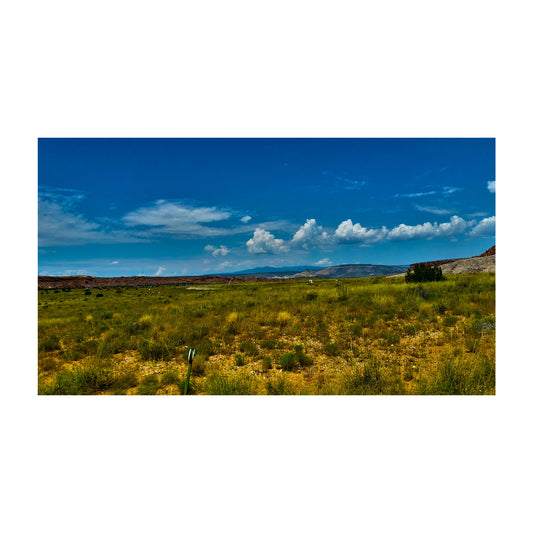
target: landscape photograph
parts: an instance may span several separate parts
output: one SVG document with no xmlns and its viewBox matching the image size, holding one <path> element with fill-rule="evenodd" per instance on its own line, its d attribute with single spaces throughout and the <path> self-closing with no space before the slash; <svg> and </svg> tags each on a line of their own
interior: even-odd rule
<svg viewBox="0 0 533 533">
<path fill-rule="evenodd" d="M 38 145 L 38 395 L 496 395 L 495 240 L 495 138 L 39 138 Z"/>
</svg>

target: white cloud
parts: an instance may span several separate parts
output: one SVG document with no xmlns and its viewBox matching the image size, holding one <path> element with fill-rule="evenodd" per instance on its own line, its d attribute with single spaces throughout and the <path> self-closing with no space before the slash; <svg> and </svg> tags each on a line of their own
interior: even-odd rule
<svg viewBox="0 0 533 533">
<path fill-rule="evenodd" d="M 491 193 L 495 193 L 496 183 L 495 181 L 487 181 L 487 188 Z"/>
<path fill-rule="evenodd" d="M 422 224 L 412 225 L 400 224 L 390 230 L 384 226 L 380 229 L 371 229 L 363 227 L 359 223 L 353 224 L 350 219 L 342 222 L 335 231 L 335 237 L 338 243 L 352 243 L 357 242 L 365 244 L 374 243 L 384 241 L 442 238 L 452 238 L 460 234 L 465 233 L 466 229 L 473 224 L 457 216 L 452 216 L 449 222 L 441 223 L 441 224 L 426 222 Z"/>
<path fill-rule="evenodd" d="M 387 228 L 383 227 L 380 229 L 368 229 L 364 227 L 359 223 L 353 224 L 351 218 L 340 223 L 335 232 L 335 238 L 337 242 L 345 243 L 358 242 L 377 242 L 383 240 L 387 234 Z"/>
<path fill-rule="evenodd" d="M 299 228 L 294 235 L 291 241 L 291 246 L 300 247 L 304 249 L 308 249 L 329 244 L 330 240 L 330 236 L 324 231 L 322 226 L 318 226 L 315 219 L 307 219 L 306 223 Z"/>
<path fill-rule="evenodd" d="M 210 253 L 215 257 L 220 255 L 225 256 L 231 251 L 225 246 L 223 245 L 219 246 L 221 247 L 216 247 L 212 245 L 209 245 L 205 246 L 204 250 Z"/>
<path fill-rule="evenodd" d="M 309 219 L 296 232 L 290 241 L 275 238 L 273 234 L 260 228 L 256 228 L 254 235 L 246 244 L 250 253 L 280 253 L 299 248 L 307 250 L 327 245 L 357 243 L 361 246 L 368 246 L 375 243 L 387 241 L 403 241 L 417 239 L 424 239 L 445 238 L 455 240 L 458 235 L 466 234 L 469 228 L 473 228 L 468 235 L 476 236 L 489 233 L 494 226 L 494 217 L 482 220 L 478 225 L 475 221 L 467 221 L 455 215 L 450 218 L 449 222 L 437 223 L 426 222 L 421 224 L 413 225 L 400 224 L 391 229 L 384 226 L 380 228 L 367 228 L 358 223 L 353 223 L 351 218 L 341 222 L 333 234 L 329 234 L 313 219 Z"/>
<path fill-rule="evenodd" d="M 158 200 L 151 205 L 139 208 L 125 215 L 122 219 L 127 226 L 149 226 L 158 232 L 203 237 L 207 236 L 228 234 L 232 231 L 225 228 L 214 228 L 203 224 L 222 221 L 230 218 L 233 214 L 228 210 L 216 207 L 200 207 L 190 206 L 182 202 L 176 201 Z"/>
<path fill-rule="evenodd" d="M 331 260 L 328 258 L 324 258 L 314 263 L 314 265 L 318 266 L 322 266 L 331 264 Z"/>
<path fill-rule="evenodd" d="M 119 264 L 119 261 L 111 261 L 111 263 L 109 263 L 114 265 L 116 264 Z"/>
<path fill-rule="evenodd" d="M 487 236 L 491 236 L 495 234 L 496 216 L 486 218 L 482 219 L 470 232 L 470 236 L 476 237 Z"/>
<path fill-rule="evenodd" d="M 442 188 L 442 193 L 445 195 L 449 195 L 462 190 L 463 189 L 459 187 L 455 187 L 445 186 L 443 187 Z"/>
<path fill-rule="evenodd" d="M 435 207 L 427 206 L 423 206 L 416 204 L 413 206 L 419 211 L 423 212 L 427 212 L 438 215 L 444 215 L 451 214 L 452 211 L 448 209 L 440 209 Z"/>
<path fill-rule="evenodd" d="M 127 231 L 105 229 L 99 224 L 89 220 L 76 210 L 78 203 L 83 199 L 83 195 L 77 192 L 66 194 L 45 188 L 39 191 L 38 220 L 39 247 L 82 245 L 91 243 L 146 242 L 137 235 Z"/>
<path fill-rule="evenodd" d="M 426 222 L 426 223 L 413 226 L 401 224 L 388 232 L 387 240 L 408 240 L 420 238 L 425 239 L 430 239 L 440 237 L 452 237 L 464 233 L 470 223 L 468 223 L 460 217 L 456 216 L 452 216 L 449 222 L 439 224 Z"/>
<path fill-rule="evenodd" d="M 248 215 L 245 216 L 241 218 L 241 222 L 246 223 L 250 221 L 252 217 Z"/>
<path fill-rule="evenodd" d="M 289 249 L 287 242 L 281 239 L 276 239 L 272 233 L 260 228 L 256 228 L 252 238 L 247 241 L 246 245 L 250 253 L 256 254 L 260 254 L 264 253 L 271 254 L 287 252 Z"/>
<path fill-rule="evenodd" d="M 395 198 L 416 198 L 426 196 L 431 196 L 439 193 L 445 196 L 448 196 L 463 189 L 459 187 L 445 186 L 439 186 L 438 189 L 430 191 L 424 192 L 409 193 L 403 194 L 398 194 L 400 193 L 394 195 Z"/>
<path fill-rule="evenodd" d="M 155 272 L 155 276 L 160 276 L 166 269 L 166 267 L 159 266 L 159 267 L 156 273 Z"/>
<path fill-rule="evenodd" d="M 428 192 L 421 192 L 415 193 L 399 194 L 399 193 L 394 195 L 395 198 L 413 198 L 432 195 L 436 194 L 439 191 L 430 191 Z"/>
</svg>

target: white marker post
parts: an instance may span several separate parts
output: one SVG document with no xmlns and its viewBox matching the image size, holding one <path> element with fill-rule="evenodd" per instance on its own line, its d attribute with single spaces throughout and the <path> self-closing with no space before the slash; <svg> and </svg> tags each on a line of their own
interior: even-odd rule
<svg viewBox="0 0 533 533">
<path fill-rule="evenodd" d="M 184 391 L 184 395 L 187 395 L 187 393 L 189 382 L 192 365 L 192 363 L 196 353 L 196 349 L 190 348 L 188 354 L 188 360 L 189 364 L 188 368 L 188 372 L 185 385 Z"/>
</svg>

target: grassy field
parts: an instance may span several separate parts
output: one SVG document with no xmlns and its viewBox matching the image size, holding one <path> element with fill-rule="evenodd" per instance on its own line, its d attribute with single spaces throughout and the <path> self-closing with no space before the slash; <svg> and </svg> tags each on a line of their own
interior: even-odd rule
<svg viewBox="0 0 533 533">
<path fill-rule="evenodd" d="M 211 285 L 191 287 L 165 286 L 148 288 L 39 290 L 38 313 L 38 394 L 182 394 L 187 371 L 186 353 L 191 346 L 198 350 L 193 365 L 188 394 L 495 394 L 495 274 L 463 274 L 447 277 L 446 281 L 408 285 L 403 278 L 364 278 L 345 280 L 292 281 Z"/>
</svg>

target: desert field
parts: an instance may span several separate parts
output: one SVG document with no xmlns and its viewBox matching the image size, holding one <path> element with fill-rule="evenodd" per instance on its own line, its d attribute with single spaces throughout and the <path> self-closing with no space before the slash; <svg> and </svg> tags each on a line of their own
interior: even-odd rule
<svg viewBox="0 0 533 533">
<path fill-rule="evenodd" d="M 202 395 L 265 395 L 269 394 L 312 395 L 495 394 L 495 273 L 449 274 L 443 282 L 408 283 L 401 277 L 332 280 L 230 283 L 195 286 L 174 286 L 38 290 L 38 392 L 42 395 L 130 394 L 145 395 L 182 395 L 188 370 L 187 355 L 189 348 L 197 348 L 187 394 Z"/>
</svg>

